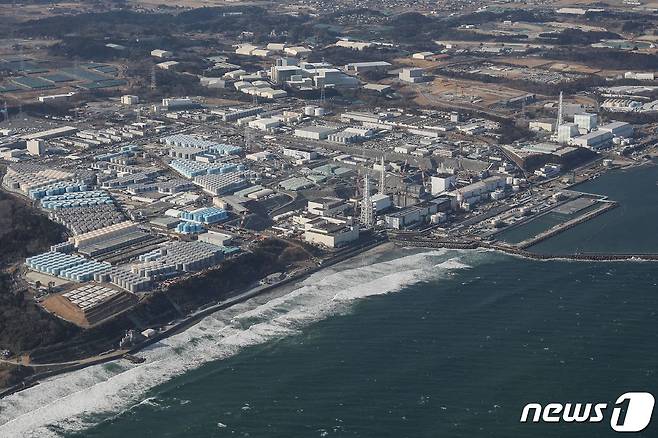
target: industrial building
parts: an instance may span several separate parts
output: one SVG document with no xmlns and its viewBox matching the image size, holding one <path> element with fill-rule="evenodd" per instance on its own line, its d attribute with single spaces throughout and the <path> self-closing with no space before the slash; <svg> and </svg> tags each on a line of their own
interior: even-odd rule
<svg viewBox="0 0 658 438">
<path fill-rule="evenodd" d="M 468 210 L 475 204 L 481 201 L 490 199 L 489 194 L 494 191 L 506 187 L 506 178 L 502 176 L 492 176 L 449 192 L 447 195 L 454 196 L 457 202 L 463 209 Z"/>
<path fill-rule="evenodd" d="M 39 156 L 44 154 L 46 150 L 46 144 L 44 140 L 40 139 L 32 139 L 27 141 L 27 150 L 29 154 L 35 156 Z"/>
<path fill-rule="evenodd" d="M 580 133 L 577 124 L 573 123 L 566 123 L 558 126 L 557 131 L 557 141 L 562 144 L 569 143 L 571 139 L 579 135 Z"/>
<path fill-rule="evenodd" d="M 125 95 L 121 96 L 121 103 L 125 105 L 135 105 L 139 103 L 139 97 L 135 95 Z"/>
<path fill-rule="evenodd" d="M 625 122 L 620 122 L 616 121 L 603 125 L 599 126 L 599 131 L 609 132 L 611 134 L 615 137 L 621 137 L 628 138 L 633 137 L 634 133 L 633 125 Z"/>
<path fill-rule="evenodd" d="M 169 58 L 173 56 L 173 53 L 166 50 L 156 49 L 151 51 L 151 56 L 159 58 Z"/>
<path fill-rule="evenodd" d="M 292 149 L 294 148 L 283 148 L 283 155 L 289 157 L 293 158 L 297 160 L 308 161 L 316 159 L 318 157 L 318 153 L 312 150 L 307 150 L 298 148 Z"/>
<path fill-rule="evenodd" d="M 307 203 L 307 211 L 313 215 L 322 216 L 335 216 L 347 210 L 348 206 L 343 199 L 335 198 L 319 198 L 321 199 L 309 200 Z"/>
<path fill-rule="evenodd" d="M 404 82 L 415 83 L 423 82 L 427 80 L 424 75 L 424 70 L 421 68 L 403 68 L 399 74 L 399 79 Z"/>
<path fill-rule="evenodd" d="M 456 183 L 456 179 L 454 175 L 441 175 L 437 176 L 431 176 L 431 194 L 436 195 L 440 194 L 444 192 L 450 191 L 455 184 Z"/>
<path fill-rule="evenodd" d="M 350 225 L 347 221 L 324 218 L 316 218 L 305 223 L 304 240 L 310 243 L 321 245 L 330 248 L 339 248 L 359 239 L 359 225 Z"/>
<path fill-rule="evenodd" d="M 596 129 L 598 125 L 598 118 L 597 114 L 583 113 L 585 114 L 574 114 L 574 124 L 578 125 L 579 129 L 583 130 L 586 132 L 590 132 Z"/>
<path fill-rule="evenodd" d="M 323 140 L 327 139 L 329 135 L 335 133 L 337 130 L 337 128 L 324 126 L 308 126 L 295 129 L 294 134 L 295 136 L 305 138 L 316 140 Z"/>
<path fill-rule="evenodd" d="M 414 59 L 424 60 L 428 60 L 436 55 L 432 52 L 426 51 L 422 51 L 424 52 L 418 52 L 413 54 L 412 57 Z"/>
<path fill-rule="evenodd" d="M 572 139 L 571 144 L 581 147 L 597 150 L 610 145 L 614 136 L 609 132 L 600 129 L 589 133 Z"/>
<path fill-rule="evenodd" d="M 373 72 L 386 73 L 390 69 L 392 65 L 388 62 L 384 61 L 373 61 L 369 62 L 358 62 L 346 64 L 343 69 L 348 72 L 358 74 L 366 72 Z"/>
</svg>

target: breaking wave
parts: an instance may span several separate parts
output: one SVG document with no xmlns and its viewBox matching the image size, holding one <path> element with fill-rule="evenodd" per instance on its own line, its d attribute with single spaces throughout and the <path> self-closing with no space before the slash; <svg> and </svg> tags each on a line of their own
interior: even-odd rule
<svg viewBox="0 0 658 438">
<path fill-rule="evenodd" d="M 292 290 L 272 292 L 210 315 L 186 331 L 163 340 L 143 350 L 138 354 L 147 360 L 140 364 L 133 364 L 123 360 L 91 367 L 47 379 L 38 385 L 0 400 L 0 437 L 48 437 L 89 428 L 103 419 L 121 414 L 140 404 L 155 404 L 155 399 L 144 397 L 150 389 L 205 363 L 234 355 L 244 348 L 298 333 L 303 327 L 332 315 L 348 312 L 353 302 L 367 297 L 395 292 L 409 285 L 450 275 L 451 271 L 466 268 L 486 255 L 482 253 L 439 250 L 420 252 L 416 250 L 395 250 L 396 258 L 390 260 L 391 252 L 359 257 L 319 271 L 296 285 Z"/>
</svg>

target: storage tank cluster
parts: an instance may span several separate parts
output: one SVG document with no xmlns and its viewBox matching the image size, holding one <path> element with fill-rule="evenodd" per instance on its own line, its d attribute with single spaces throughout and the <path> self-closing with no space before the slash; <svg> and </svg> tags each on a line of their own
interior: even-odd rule
<svg viewBox="0 0 658 438">
<path fill-rule="evenodd" d="M 326 114 L 326 110 L 324 108 L 315 106 L 313 105 L 309 105 L 304 107 L 304 114 L 305 116 L 318 117 L 323 116 Z"/>
<path fill-rule="evenodd" d="M 202 224 L 193 222 L 184 221 L 180 223 L 176 226 L 176 232 L 183 234 L 197 234 L 206 231 Z"/>
<path fill-rule="evenodd" d="M 67 241 L 66 242 L 62 242 L 51 246 L 50 249 L 51 252 L 69 253 L 73 251 L 75 249 L 72 243 Z"/>
<path fill-rule="evenodd" d="M 166 264 L 156 261 L 146 262 L 132 265 L 131 271 L 141 277 L 147 277 L 153 280 L 159 280 L 177 275 L 180 272 L 175 264 Z"/>
<path fill-rule="evenodd" d="M 77 282 L 83 282 L 93 280 L 96 273 L 99 273 L 107 270 L 111 268 L 110 263 L 99 262 L 92 260 L 90 260 L 85 262 L 60 271 L 59 277 Z"/>
<path fill-rule="evenodd" d="M 241 147 L 228 144 L 217 144 L 210 147 L 209 150 L 211 152 L 222 155 L 234 155 L 238 154 L 242 151 Z"/>
<path fill-rule="evenodd" d="M 83 192 L 89 190 L 89 186 L 80 182 L 65 181 L 62 181 L 29 190 L 28 195 L 31 199 L 38 200 L 48 196 L 61 195 L 67 193 Z"/>
<path fill-rule="evenodd" d="M 133 293 L 149 290 L 151 286 L 151 278 L 141 277 L 139 275 L 125 269 L 117 267 L 112 267 L 109 269 L 94 275 L 94 280 L 100 282 L 111 283 L 123 289 Z"/>
<path fill-rule="evenodd" d="M 196 241 L 190 242 L 183 242 L 180 241 L 167 243 L 162 247 L 145 254 L 139 257 L 140 261 L 145 263 L 157 261 L 163 265 L 174 265 L 178 271 L 192 272 L 200 270 L 214 265 L 224 259 L 224 253 L 221 247 L 209 243 Z"/>
<path fill-rule="evenodd" d="M 170 167 L 187 178 L 191 178 L 202 175 L 211 174 L 224 174 L 232 172 L 247 170 L 245 166 L 241 164 L 231 163 L 209 163 L 183 159 L 174 159 L 169 164 Z"/>
<path fill-rule="evenodd" d="M 74 235 L 78 235 L 102 228 L 125 221 L 125 215 L 116 209 L 114 203 L 110 204 L 82 207 L 74 207 L 54 210 L 49 213 L 49 218 L 54 221 L 64 226 L 71 231 Z"/>
<path fill-rule="evenodd" d="M 228 213 L 224 210 L 219 208 L 211 207 L 207 207 L 205 208 L 201 208 L 190 212 L 186 211 L 182 211 L 181 218 L 183 219 L 207 224 L 211 224 L 219 222 L 228 219 Z"/>
<path fill-rule="evenodd" d="M 65 254 L 60 252 L 46 252 L 26 259 L 26 265 L 31 269 L 40 272 L 52 275 L 59 276 L 61 271 L 86 262 L 88 260 L 83 257 Z"/>
<path fill-rule="evenodd" d="M 83 207 L 113 204 L 113 201 L 107 192 L 99 190 L 97 191 L 89 191 L 75 192 L 58 195 L 46 196 L 41 199 L 41 204 L 42 208 L 56 210 L 75 207 Z"/>
<path fill-rule="evenodd" d="M 103 154 L 98 155 L 93 158 L 97 161 L 112 161 L 118 158 L 123 157 L 128 157 L 134 155 L 132 154 L 140 148 L 136 145 L 128 145 L 122 147 L 119 151 L 115 152 L 111 152 Z"/>
<path fill-rule="evenodd" d="M 247 185 L 247 181 L 242 173 L 236 172 L 232 172 L 220 175 L 202 175 L 194 178 L 194 183 L 202 187 L 206 191 L 212 194 L 217 195 L 236 190 Z"/>
</svg>

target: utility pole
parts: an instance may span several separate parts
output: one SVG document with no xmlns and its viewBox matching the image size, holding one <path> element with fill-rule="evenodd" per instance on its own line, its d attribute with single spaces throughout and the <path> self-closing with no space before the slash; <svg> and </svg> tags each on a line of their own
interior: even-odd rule
<svg viewBox="0 0 658 438">
<path fill-rule="evenodd" d="M 385 166 L 384 155 L 382 155 L 381 160 L 381 170 L 380 174 L 379 193 L 381 194 L 385 194 L 386 188 L 386 180 L 385 182 L 386 176 L 386 171 Z"/>
</svg>

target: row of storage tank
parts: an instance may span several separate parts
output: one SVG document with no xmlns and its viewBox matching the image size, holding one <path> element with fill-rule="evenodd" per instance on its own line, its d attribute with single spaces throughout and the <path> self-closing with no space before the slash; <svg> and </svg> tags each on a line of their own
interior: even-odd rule
<svg viewBox="0 0 658 438">
<path fill-rule="evenodd" d="M 326 114 L 326 110 L 324 108 L 311 105 L 309 105 L 304 107 L 304 115 L 309 116 L 313 116 L 318 117 L 323 116 Z"/>
<path fill-rule="evenodd" d="M 60 272 L 59 277 L 65 279 L 77 282 L 81 282 L 90 281 L 94 278 L 96 273 L 105 271 L 111 267 L 111 264 L 99 262 L 92 260 L 86 262 L 61 271 Z"/>
<path fill-rule="evenodd" d="M 197 234 L 203 232 L 205 229 L 202 224 L 193 222 L 184 221 L 179 223 L 176 227 L 176 232 L 183 234 Z"/>
<path fill-rule="evenodd" d="M 122 212 L 118 211 L 113 203 L 93 206 L 77 207 L 54 209 L 49 212 L 49 218 L 54 221 L 64 226 L 71 231 L 74 235 L 78 235 L 125 221 L 125 217 Z"/>
<path fill-rule="evenodd" d="M 145 263 L 159 262 L 163 265 L 174 265 L 178 271 L 191 272 L 201 270 L 216 264 L 224 259 L 224 253 L 220 247 L 209 243 L 196 241 L 192 242 L 172 242 L 140 256 L 139 258 L 140 262 Z"/>
<path fill-rule="evenodd" d="M 67 193 L 84 192 L 89 190 L 89 186 L 78 182 L 64 181 L 63 181 L 52 184 L 32 189 L 29 191 L 28 195 L 31 199 L 38 200 L 48 196 L 61 195 Z"/>
<path fill-rule="evenodd" d="M 247 168 L 243 164 L 229 163 L 218 164 L 212 163 L 207 163 L 183 159 L 175 159 L 169 163 L 170 167 L 181 174 L 188 178 L 192 178 L 196 176 L 211 174 L 224 174 L 244 170 Z"/>
<path fill-rule="evenodd" d="M 82 207 L 88 207 L 104 205 L 111 205 L 115 202 L 109 197 L 88 198 L 71 200 L 65 200 L 41 201 L 42 208 L 52 210 L 57 210 L 69 208 Z"/>
<path fill-rule="evenodd" d="M 218 208 L 212 207 L 202 208 L 192 211 L 183 211 L 181 214 L 181 218 L 187 220 L 209 224 L 215 223 L 219 222 L 228 218 L 228 214 L 226 210 Z"/>
<path fill-rule="evenodd" d="M 95 274 L 94 279 L 95 281 L 100 282 L 111 283 L 119 287 L 132 293 L 142 292 L 151 289 L 151 279 L 146 277 L 140 277 L 139 275 L 125 269 L 117 267 L 113 267 L 105 271 Z"/>
<path fill-rule="evenodd" d="M 78 282 L 88 281 L 94 278 L 96 273 L 109 269 L 110 265 L 106 263 L 102 263 L 79 256 L 71 255 L 58 252 L 47 252 L 26 259 L 26 264 L 29 268 L 39 272 L 56 276 L 65 279 Z"/>
</svg>

